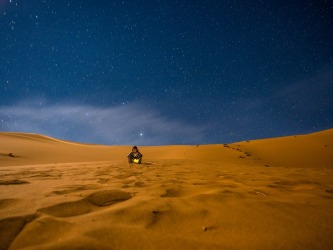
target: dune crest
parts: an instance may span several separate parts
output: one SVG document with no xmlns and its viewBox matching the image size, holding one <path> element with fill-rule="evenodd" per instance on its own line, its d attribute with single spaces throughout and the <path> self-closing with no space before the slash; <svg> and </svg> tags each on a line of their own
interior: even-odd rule
<svg viewBox="0 0 333 250">
<path fill-rule="evenodd" d="M 239 158 L 244 159 L 245 164 L 253 164 L 257 165 L 261 162 L 268 166 L 315 167 L 330 167 L 332 163 L 333 147 L 332 143 L 333 139 L 333 129 L 305 135 L 290 136 L 278 138 L 265 139 L 220 145 L 198 145 L 188 146 L 184 145 L 166 146 L 151 146 L 141 147 L 145 152 L 145 158 L 154 159 L 188 159 L 195 160 L 225 162 L 239 164 Z M 83 144 L 60 140 L 43 135 L 23 133 L 0 132 L 0 140 L 2 143 L 0 150 L 0 166 L 56 163 L 79 162 L 104 161 L 123 160 L 131 149 L 130 146 L 110 146 Z"/>
<path fill-rule="evenodd" d="M 241 142 L 222 145 L 163 146 L 139 147 L 144 156 L 143 164 L 128 164 L 125 158 L 132 146 L 112 146 L 90 145 L 67 142 L 40 135 L 17 133 L 0 133 L 0 233 L 0 249 L 330 249 L 333 244 L 332 236 L 333 232 L 333 129 L 311 134 Z"/>
</svg>

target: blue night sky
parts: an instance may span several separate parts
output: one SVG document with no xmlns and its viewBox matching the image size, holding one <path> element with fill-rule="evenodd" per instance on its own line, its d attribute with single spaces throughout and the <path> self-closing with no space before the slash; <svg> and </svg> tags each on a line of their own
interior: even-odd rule
<svg viewBox="0 0 333 250">
<path fill-rule="evenodd" d="M 135 1 L 89 0 L 0 0 L 0 131 L 18 131 L 44 134 L 62 139 L 88 143 L 140 145 L 228 143 L 230 142 L 313 132 L 333 127 L 333 2 L 328 0 L 297 1 L 207 0 L 196 1 L 156 0 Z"/>
</svg>

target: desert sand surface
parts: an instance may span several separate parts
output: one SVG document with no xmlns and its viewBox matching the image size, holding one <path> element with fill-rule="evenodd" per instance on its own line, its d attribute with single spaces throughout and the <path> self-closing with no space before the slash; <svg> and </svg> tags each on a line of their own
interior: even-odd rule
<svg viewBox="0 0 333 250">
<path fill-rule="evenodd" d="M 333 249 L 333 129 L 311 134 L 249 141 L 223 145 L 155 146 L 138 147 L 144 156 L 142 164 L 129 164 L 126 157 L 132 146 L 107 146 L 79 144 L 59 140 L 41 135 L 22 133 L 0 133 L 0 249 L 189 249 Z"/>
</svg>

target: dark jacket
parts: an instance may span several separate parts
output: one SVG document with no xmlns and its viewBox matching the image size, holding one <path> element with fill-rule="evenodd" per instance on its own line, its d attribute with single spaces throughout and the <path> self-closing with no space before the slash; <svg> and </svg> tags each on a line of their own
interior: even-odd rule
<svg viewBox="0 0 333 250">
<path fill-rule="evenodd" d="M 131 151 L 128 155 L 128 157 L 134 159 L 132 158 L 136 159 L 139 159 L 143 157 L 143 156 L 138 150 L 136 153 L 132 152 Z"/>
</svg>

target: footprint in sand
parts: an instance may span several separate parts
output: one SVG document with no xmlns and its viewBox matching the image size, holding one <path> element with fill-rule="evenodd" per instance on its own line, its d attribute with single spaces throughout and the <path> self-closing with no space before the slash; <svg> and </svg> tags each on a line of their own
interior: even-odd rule
<svg viewBox="0 0 333 250">
<path fill-rule="evenodd" d="M 137 182 L 136 181 L 134 185 L 137 187 L 144 187 L 145 185 L 145 183 L 140 181 Z"/>
<path fill-rule="evenodd" d="M 119 190 L 105 190 L 103 191 L 99 191 L 92 194 L 85 198 L 88 201 L 92 204 L 99 207 L 103 207 L 112 205 L 121 202 L 125 201 L 133 197 L 130 193 L 121 191 Z"/>
<path fill-rule="evenodd" d="M 319 185 L 318 183 L 306 180 L 295 180 L 297 181 L 289 180 L 285 180 L 281 181 L 277 181 L 272 184 L 267 185 L 267 187 L 272 188 L 285 189 L 304 190 L 308 189 L 312 189 Z"/>
<path fill-rule="evenodd" d="M 36 216 L 34 215 L 26 215 L 28 216 L 15 217 L 7 218 L 0 220 L 0 249 L 8 249 L 10 245 L 16 237 L 19 234 L 26 224 L 36 218 Z"/>
<path fill-rule="evenodd" d="M 183 194 L 182 193 L 180 189 L 176 189 L 170 188 L 171 189 L 166 189 L 164 194 L 160 195 L 160 197 L 167 198 L 179 197 Z"/>
<path fill-rule="evenodd" d="M 91 249 L 88 247 L 83 247 L 77 248 L 72 246 L 60 247 L 53 247 L 63 239 L 67 238 L 75 227 L 75 224 L 68 222 L 64 220 L 48 216 L 42 216 L 36 218 L 31 221 L 25 224 L 18 235 L 13 240 L 9 247 L 11 249 L 75 249 Z M 2 247 L 0 244 L 0 250 Z"/>
<path fill-rule="evenodd" d="M 129 193 L 117 190 L 103 190 L 105 191 L 100 191 L 93 193 L 87 197 L 81 200 L 70 202 L 66 202 L 58 204 L 52 206 L 39 209 L 38 211 L 44 213 L 54 216 L 59 217 L 69 217 L 81 215 L 89 213 L 93 211 L 98 207 L 104 207 L 128 200 L 133 196 Z"/>
<path fill-rule="evenodd" d="M 0 185 L 16 185 L 25 184 L 29 184 L 29 183 L 28 181 L 18 180 L 10 180 L 4 181 L 0 180 Z"/>
<path fill-rule="evenodd" d="M 78 200 L 80 201 L 66 202 L 62 203 L 52 206 L 40 209 L 37 211 L 47 214 L 57 217 L 69 217 L 76 216 L 89 213 L 93 210 L 93 206 L 86 201 L 84 200 Z"/>
<path fill-rule="evenodd" d="M 19 203 L 21 201 L 18 199 L 0 199 L 0 209 L 7 208 Z"/>
<path fill-rule="evenodd" d="M 79 191 L 94 189 L 97 189 L 98 186 L 96 185 L 68 185 L 60 187 L 57 188 L 61 188 L 61 190 L 57 190 L 52 192 L 51 194 L 61 195 L 66 194 L 67 194 Z"/>
</svg>

